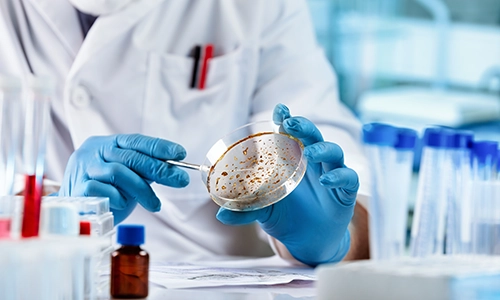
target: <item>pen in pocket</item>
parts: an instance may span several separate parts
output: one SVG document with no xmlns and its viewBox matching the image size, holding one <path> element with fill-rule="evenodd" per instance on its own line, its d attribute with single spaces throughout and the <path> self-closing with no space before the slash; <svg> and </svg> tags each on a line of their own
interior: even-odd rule
<svg viewBox="0 0 500 300">
<path fill-rule="evenodd" d="M 200 45 L 196 45 L 193 49 L 192 54 L 194 61 L 191 80 L 190 87 L 191 88 L 195 88 L 196 86 L 197 81 L 198 69 L 199 62 L 201 55 L 201 47 Z"/>
</svg>

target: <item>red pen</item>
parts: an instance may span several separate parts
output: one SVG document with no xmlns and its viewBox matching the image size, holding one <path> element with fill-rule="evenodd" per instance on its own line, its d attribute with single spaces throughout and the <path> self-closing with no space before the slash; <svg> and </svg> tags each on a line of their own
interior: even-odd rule
<svg viewBox="0 0 500 300">
<path fill-rule="evenodd" d="M 207 44 L 204 48 L 203 55 L 201 72 L 200 77 L 199 84 L 198 88 L 201 90 L 205 88 L 206 80 L 208 69 L 208 62 L 213 56 L 213 48 L 214 48 L 212 44 Z"/>
</svg>

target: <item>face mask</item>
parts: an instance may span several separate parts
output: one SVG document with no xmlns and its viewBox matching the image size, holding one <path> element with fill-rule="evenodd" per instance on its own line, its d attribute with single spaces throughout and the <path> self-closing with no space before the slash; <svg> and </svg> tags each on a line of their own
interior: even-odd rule
<svg viewBox="0 0 500 300">
<path fill-rule="evenodd" d="M 132 2 L 138 0 L 69 0 L 70 3 L 76 8 L 82 12 L 92 15 L 97 16 L 109 14 L 119 11 Z"/>
</svg>

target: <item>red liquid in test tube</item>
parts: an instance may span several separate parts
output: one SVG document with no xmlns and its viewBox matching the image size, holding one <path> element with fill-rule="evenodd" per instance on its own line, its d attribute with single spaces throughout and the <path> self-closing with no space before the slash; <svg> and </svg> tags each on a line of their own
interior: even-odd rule
<svg viewBox="0 0 500 300">
<path fill-rule="evenodd" d="M 23 238 L 34 237 L 38 236 L 39 231 L 40 217 L 41 204 L 42 188 L 42 182 L 38 183 L 35 175 L 26 175 L 25 180 L 24 203 L 24 209 L 22 223 L 22 230 L 21 235 Z"/>
<path fill-rule="evenodd" d="M 11 219 L 9 218 L 0 218 L 0 239 L 9 238 L 10 238 L 11 226 Z"/>
<path fill-rule="evenodd" d="M 50 115 L 50 101 L 53 96 L 55 89 L 55 81 L 48 77 L 31 77 L 29 80 L 29 96 L 26 102 L 26 111 L 24 129 L 23 162 L 26 176 L 25 179 L 24 202 L 21 234 L 22 238 L 37 237 L 39 233 L 44 167 L 45 151 L 47 134 Z"/>
</svg>

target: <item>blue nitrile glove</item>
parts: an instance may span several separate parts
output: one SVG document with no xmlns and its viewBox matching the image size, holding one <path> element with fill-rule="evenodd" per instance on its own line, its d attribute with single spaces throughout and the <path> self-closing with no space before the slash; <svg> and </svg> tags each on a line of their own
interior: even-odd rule
<svg viewBox="0 0 500 300">
<path fill-rule="evenodd" d="M 263 230 L 284 244 L 292 255 L 298 260 L 308 265 L 315 266 L 322 263 L 337 262 L 343 259 L 349 249 L 350 243 L 350 235 L 347 228 L 353 215 L 356 197 L 359 184 L 358 177 L 354 170 L 347 168 L 344 164 L 343 150 L 336 144 L 324 141 L 320 132 L 312 122 L 302 117 L 291 117 L 287 107 L 279 103 L 275 108 L 273 118 L 275 123 L 281 124 L 286 132 L 302 141 L 305 146 L 304 154 L 308 161 L 307 171 L 303 179 L 293 192 L 282 200 L 270 206 L 258 210 L 247 212 L 235 212 L 220 207 L 216 217 L 224 224 L 239 225 L 258 221 Z"/>
<path fill-rule="evenodd" d="M 59 196 L 86 196 L 109 197 L 111 209 L 114 215 L 115 225 L 124 220 L 133 210 L 138 203 L 151 212 L 160 211 L 161 203 L 150 186 L 151 181 L 173 187 L 185 187 L 189 182 L 189 177 L 187 173 L 179 168 L 163 162 L 168 159 L 179 160 L 186 156 L 186 152 L 183 147 L 175 143 L 157 138 L 150 137 L 137 134 L 118 134 L 120 135 L 90 137 L 71 156 L 68 162 L 61 187 L 58 193 Z"/>
</svg>

